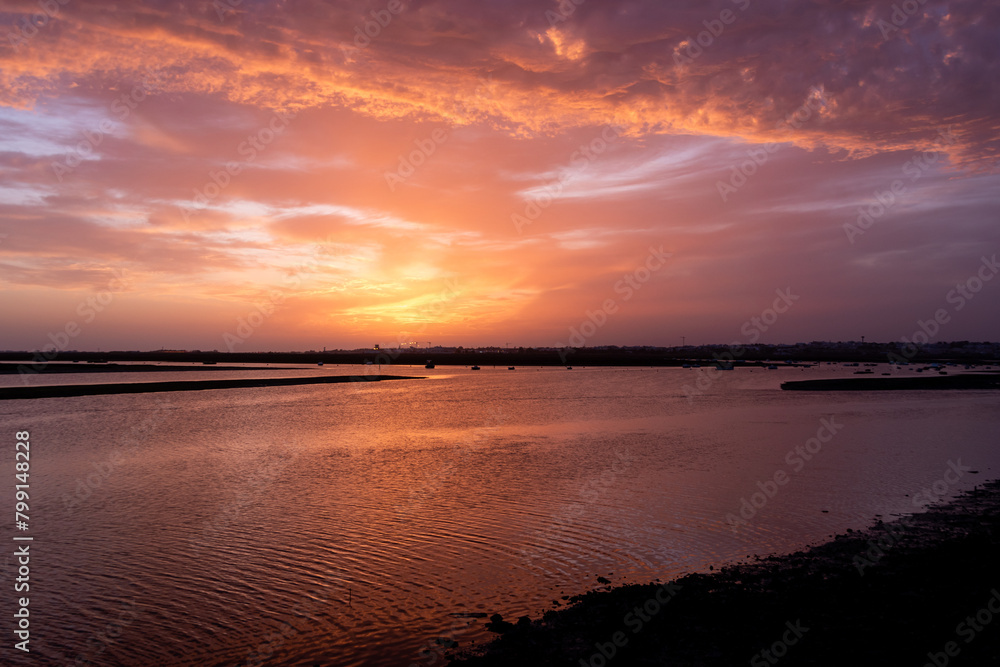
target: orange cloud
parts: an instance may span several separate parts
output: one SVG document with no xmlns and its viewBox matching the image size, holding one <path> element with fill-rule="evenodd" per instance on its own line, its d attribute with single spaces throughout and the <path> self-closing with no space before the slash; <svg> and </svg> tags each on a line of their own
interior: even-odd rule
<svg viewBox="0 0 1000 667">
<path fill-rule="evenodd" d="M 997 159 L 997 141 L 990 129 L 995 100 L 962 87 L 969 76 L 991 81 L 996 60 L 985 57 L 991 26 L 973 2 L 947 2 L 940 11 L 913 18 L 886 39 L 870 7 L 854 9 L 835 2 L 814 2 L 806 13 L 775 3 L 732 3 L 719 11 L 696 3 L 659 8 L 580 6 L 574 13 L 555 21 L 535 4 L 509 3 L 503 15 L 442 1 L 406 6 L 383 27 L 351 3 L 302 3 L 289 13 L 263 4 L 221 16 L 207 5 L 193 3 L 180 12 L 96 3 L 71 7 L 19 48 L 4 48 L 2 79 L 5 104 L 25 106 L 56 90 L 68 79 L 92 86 L 139 79 L 149 70 L 157 73 L 163 92 L 217 95 L 234 102 L 272 108 L 303 108 L 342 104 L 381 119 L 415 115 L 460 125 L 490 120 L 515 132 L 549 132 L 567 127 L 618 123 L 632 133 L 677 132 L 739 137 L 754 141 L 788 140 L 809 147 L 823 145 L 864 156 L 874 151 L 929 147 L 941 128 L 950 124 L 960 139 L 951 150 L 959 161 L 973 163 Z M 802 107 L 818 88 L 829 102 L 821 112 L 793 128 L 779 123 Z M 376 36 L 358 40 L 367 25 Z"/>
<path fill-rule="evenodd" d="M 31 35 L 21 33 L 36 4 L 10 5 L 10 29 L 24 38 L 0 42 L 0 281 L 19 294 L 47 293 L 34 332 L 60 319 L 66 293 L 98 289 L 110 267 L 125 266 L 136 276 L 130 311 L 178 337 L 177 345 L 212 349 L 240 315 L 279 289 L 283 304 L 253 338 L 255 348 L 301 346 L 303 340 L 371 343 L 373 337 L 419 336 L 440 342 L 487 343 L 532 327 L 533 344 L 554 344 L 607 297 L 653 245 L 668 247 L 674 256 L 591 342 L 658 342 L 684 335 L 724 339 L 737 334 L 747 306 L 790 284 L 813 296 L 783 322 L 788 336 L 849 329 L 853 322 L 875 320 L 886 299 L 894 304 L 881 329 L 890 338 L 897 319 L 917 318 L 936 302 L 936 285 L 961 280 L 965 255 L 996 246 L 994 179 L 987 173 L 998 152 L 993 81 L 996 16 L 971 2 L 944 2 L 884 35 L 878 8 L 823 0 L 801 7 L 777 2 L 582 3 L 569 15 L 551 14 L 558 3 L 409 3 L 386 19 L 381 5 L 303 0 L 295 3 L 254 3 L 218 14 L 210 3 L 70 3 Z M 900 179 L 907 191 L 863 238 L 852 245 L 842 226 Z M 969 319 L 969 331 L 984 330 L 991 316 L 984 311 Z M 276 110 L 294 111 L 294 118 L 273 127 Z M 856 319 L 835 315 L 844 304 L 854 304 Z M 459 285 L 452 297 L 439 299 L 448 284 Z"/>
</svg>

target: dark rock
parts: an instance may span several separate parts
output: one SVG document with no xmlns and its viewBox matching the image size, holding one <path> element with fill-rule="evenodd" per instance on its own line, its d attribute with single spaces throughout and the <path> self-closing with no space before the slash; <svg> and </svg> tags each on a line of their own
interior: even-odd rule
<svg viewBox="0 0 1000 667">
<path fill-rule="evenodd" d="M 504 621 L 502 615 L 495 613 L 490 618 L 490 622 L 486 624 L 487 630 L 500 634 L 508 632 L 515 627 L 514 625 L 508 622 Z"/>
</svg>

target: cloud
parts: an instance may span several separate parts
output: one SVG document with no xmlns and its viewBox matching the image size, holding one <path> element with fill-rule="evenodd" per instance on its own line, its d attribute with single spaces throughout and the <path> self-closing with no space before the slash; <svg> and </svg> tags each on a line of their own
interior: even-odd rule
<svg viewBox="0 0 1000 667">
<path fill-rule="evenodd" d="M 993 85 L 1000 66 L 995 35 L 1000 9 L 965 0 L 928 3 L 896 29 L 891 10 L 856 1 L 777 2 L 583 3 L 571 14 L 553 23 L 550 5 L 522 2 L 472 6 L 451 0 L 403 3 L 403 12 L 392 16 L 382 5 L 341 2 L 245 3 L 221 17 L 209 3 L 67 4 L 60 15 L 17 49 L 2 48 L 4 103 L 17 106 L 34 105 L 72 80 L 81 89 L 128 85 L 153 70 L 164 93 L 210 95 L 254 106 L 304 108 L 343 105 L 378 118 L 427 117 L 458 125 L 486 122 L 520 133 L 552 132 L 571 127 L 618 123 L 634 135 L 652 132 L 691 133 L 765 141 L 778 139 L 809 147 L 826 146 L 856 156 L 886 150 L 925 148 L 933 143 L 941 127 L 952 126 L 959 139 L 950 150 L 955 162 L 980 167 L 1000 157 L 1000 141 L 993 128 L 999 93 Z M 829 104 L 810 121 L 790 131 L 777 125 L 809 100 L 812 89 L 822 90 Z M 895 28 L 886 36 L 885 21 Z"/>
<path fill-rule="evenodd" d="M 639 3 L 633 1 L 566 3 L 414 1 L 389 14 L 386 2 L 241 2 L 220 13 L 221 2 L 115 2 L 68 3 L 29 36 L 23 30 L 37 3 L 8 3 L 0 19 L 18 39 L 0 39 L 0 243 L 0 280 L 53 321 L 60 321 L 61 293 L 101 289 L 111 268 L 125 265 L 134 275 L 134 330 L 173 331 L 177 346 L 217 347 L 224 327 L 275 288 L 289 296 L 253 346 L 294 347 L 339 332 L 369 346 L 374 336 L 408 332 L 463 344 L 486 343 L 531 325 L 534 344 L 554 343 L 613 292 L 613 286 L 655 245 L 675 254 L 591 344 L 730 338 L 788 284 L 804 293 L 780 335 L 828 336 L 871 321 L 868 336 L 897 337 L 940 301 L 940 288 L 963 278 L 979 253 L 998 247 L 996 97 L 998 8 L 962 1 L 929 2 L 894 26 L 891 7 L 850 0 Z M 905 194 L 853 244 L 843 230 L 897 180 L 905 182 Z M 775 142 L 739 188 L 722 199 L 719 188 L 769 142 Z M 453 279 L 462 289 L 437 312 L 427 310 Z M 967 309 L 969 330 L 988 330 L 990 313 Z M 390 188 L 386 179 L 415 155 L 420 164 Z M 295 112 L 277 133 L 272 124 L 278 109 Z M 530 225 L 513 224 L 534 202 Z M 915 181 L 905 169 L 920 161 Z"/>
</svg>

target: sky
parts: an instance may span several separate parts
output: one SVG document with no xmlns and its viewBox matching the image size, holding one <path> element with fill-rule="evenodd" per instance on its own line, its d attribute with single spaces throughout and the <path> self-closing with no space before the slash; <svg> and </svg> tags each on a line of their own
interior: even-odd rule
<svg viewBox="0 0 1000 667">
<path fill-rule="evenodd" d="M 527 346 L 663 345 L 858 340 L 998 340 L 1000 232 L 1000 4 L 965 1 L 746 0 L 645 2 L 601 0 L 457 0 L 116 2 L 101 0 L 0 0 L 0 350 L 302 350 L 404 345 Z"/>
</svg>

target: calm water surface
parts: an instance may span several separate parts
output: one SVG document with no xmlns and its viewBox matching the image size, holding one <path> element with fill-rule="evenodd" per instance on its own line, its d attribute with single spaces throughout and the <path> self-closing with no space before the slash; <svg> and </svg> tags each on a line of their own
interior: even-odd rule
<svg viewBox="0 0 1000 667">
<path fill-rule="evenodd" d="M 699 371 L 692 369 L 453 369 L 391 368 L 394 374 L 427 375 L 423 380 L 0 402 L 3 470 L 12 470 L 14 432 L 31 431 L 31 664 L 162 665 L 441 665 L 442 644 L 452 639 L 464 646 L 490 637 L 473 613 L 538 616 L 570 596 L 596 587 L 598 574 L 618 583 L 663 579 L 760 554 L 790 551 L 884 516 L 915 510 L 914 496 L 935 483 L 948 496 L 998 475 L 999 392 L 807 393 L 779 391 L 782 380 L 845 375 L 843 367 L 722 372 L 702 395 L 688 397 Z M 190 372 L 173 374 L 45 376 L 37 382 L 145 381 L 224 376 Z M 348 374 L 358 367 L 254 371 L 260 374 Z M 973 468 L 954 485 L 940 486 L 951 461 Z M 732 526 L 744 499 L 759 504 L 745 524 Z M 9 556 L 0 577 L 7 592 L 14 576 Z M 765 484 L 780 470 L 789 476 L 783 487 Z M 0 510 L 13 514 L 12 492 L 3 493 Z M 4 660 L 30 664 L 5 644 Z M 5 616 L 14 605 L 11 593 L 0 599 Z M 757 482 L 776 492 L 765 498 Z"/>
</svg>

